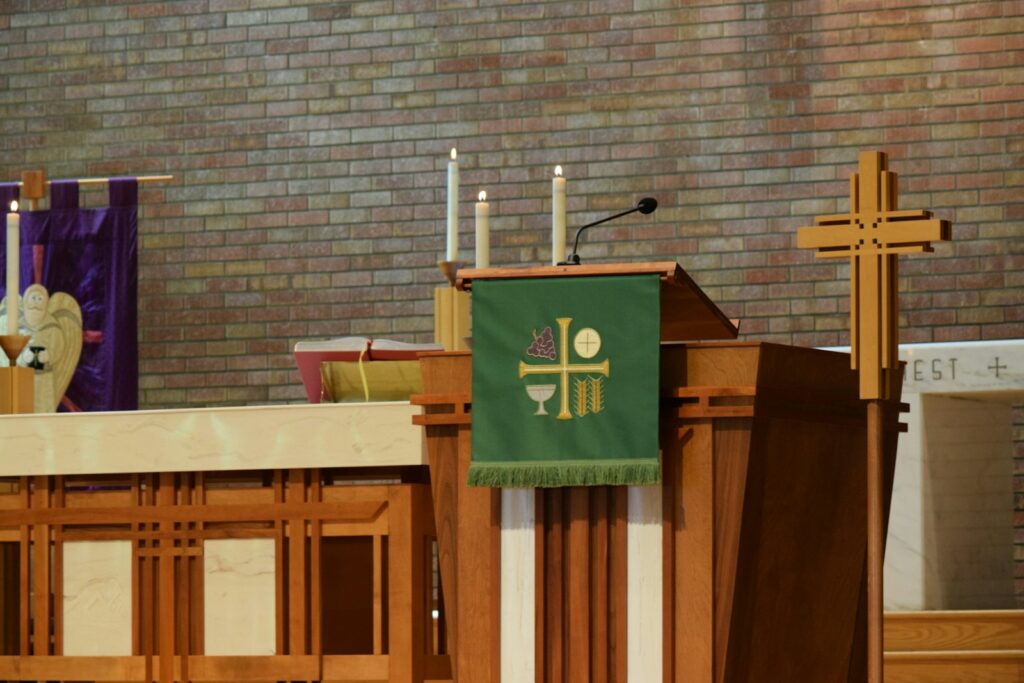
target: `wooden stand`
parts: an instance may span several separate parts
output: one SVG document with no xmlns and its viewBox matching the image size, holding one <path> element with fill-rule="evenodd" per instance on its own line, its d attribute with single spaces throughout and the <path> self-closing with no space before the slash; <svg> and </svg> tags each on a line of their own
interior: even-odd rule
<svg viewBox="0 0 1024 683">
<path fill-rule="evenodd" d="M 34 372 L 31 368 L 15 367 L 2 367 L 0 371 L 0 414 L 21 414 L 34 412 Z"/>
<path fill-rule="evenodd" d="M 0 335 L 0 348 L 8 359 L 8 367 L 0 368 L 0 415 L 7 414 L 21 414 L 34 412 L 34 372 L 31 368 L 19 367 L 15 365 L 16 359 L 31 338 L 24 335 Z"/>
<path fill-rule="evenodd" d="M 461 292 L 450 286 L 444 286 L 434 289 L 435 317 L 435 343 L 441 344 L 445 349 L 450 351 L 467 350 L 466 340 L 470 336 L 469 310 L 469 297 L 467 293 Z"/>
<path fill-rule="evenodd" d="M 470 301 L 468 293 L 455 289 L 455 273 L 458 266 L 457 262 L 442 261 L 438 263 L 439 268 L 449 282 L 447 286 L 437 287 L 434 291 L 434 323 L 435 327 L 434 342 L 443 346 L 446 351 L 456 351 L 468 349 L 466 341 L 470 334 Z"/>
<path fill-rule="evenodd" d="M 663 680 L 690 683 L 822 681 L 863 682 L 866 675 L 866 521 L 865 414 L 847 355 L 765 343 L 663 344 L 661 357 L 662 539 L 662 606 L 661 623 Z M 536 681 L 625 680 L 629 665 L 626 643 L 632 594 L 627 590 L 626 487 L 546 489 L 536 496 Z M 456 681 L 496 682 L 500 653 L 500 490 L 465 487 L 470 454 L 471 355 L 440 353 L 422 357 L 425 395 L 414 399 L 426 412 L 415 420 L 426 427 L 452 667 Z M 676 313 L 685 309 L 702 331 L 726 336 L 734 327 L 674 265 L 590 266 L 585 274 L 663 271 L 663 338 L 677 339 L 689 329 Z M 889 438 L 883 456 L 886 506 L 890 497 L 896 438 Z M 897 431 L 898 403 L 882 402 L 881 421 L 888 432 Z M 543 268 L 524 270 L 571 277 L 583 269 Z"/>
</svg>

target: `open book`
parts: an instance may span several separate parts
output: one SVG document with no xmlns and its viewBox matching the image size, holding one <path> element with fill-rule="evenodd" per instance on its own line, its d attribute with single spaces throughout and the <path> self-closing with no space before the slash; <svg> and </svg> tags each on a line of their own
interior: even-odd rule
<svg viewBox="0 0 1024 683">
<path fill-rule="evenodd" d="M 294 355 L 310 403 L 320 403 L 323 395 L 323 388 L 320 363 L 332 361 L 356 361 L 415 360 L 420 352 L 444 350 L 441 345 L 430 343 L 413 343 L 353 336 L 320 341 L 302 341 L 295 344 Z"/>
</svg>

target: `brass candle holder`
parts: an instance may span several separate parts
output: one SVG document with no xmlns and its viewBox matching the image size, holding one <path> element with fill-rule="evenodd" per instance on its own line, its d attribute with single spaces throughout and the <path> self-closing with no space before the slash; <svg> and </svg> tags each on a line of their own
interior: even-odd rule
<svg viewBox="0 0 1024 683">
<path fill-rule="evenodd" d="M 15 367 L 16 360 L 32 337 L 25 335 L 0 335 L 0 346 L 10 362 L 10 367 Z"/>
<path fill-rule="evenodd" d="M 457 272 L 463 265 L 463 263 L 458 261 L 439 261 L 437 264 L 439 269 L 451 287 L 455 287 L 456 277 Z"/>
</svg>

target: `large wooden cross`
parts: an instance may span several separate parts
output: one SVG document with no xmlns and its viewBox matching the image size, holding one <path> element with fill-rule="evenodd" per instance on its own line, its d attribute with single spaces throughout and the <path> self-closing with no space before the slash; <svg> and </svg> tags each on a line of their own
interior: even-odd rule
<svg viewBox="0 0 1024 683">
<path fill-rule="evenodd" d="M 883 497 L 886 419 L 886 399 L 890 399 L 890 373 L 898 367 L 898 279 L 897 260 L 899 254 L 932 251 L 930 241 L 951 238 L 951 225 L 947 220 L 933 219 L 928 211 L 898 211 L 897 206 L 897 177 L 887 169 L 887 158 L 883 152 L 870 151 L 859 154 L 859 172 L 851 176 L 850 214 L 817 217 L 815 227 L 799 228 L 797 236 L 798 247 L 817 249 L 820 257 L 849 257 L 851 264 L 851 362 L 853 369 L 859 370 L 859 396 L 867 401 L 866 485 L 867 533 L 867 683 L 884 683 L 883 602 L 883 573 L 885 522 Z"/>
<path fill-rule="evenodd" d="M 852 175 L 850 181 L 850 214 L 816 217 L 816 226 L 800 228 L 797 234 L 797 247 L 816 248 L 818 257 L 829 258 L 849 257 L 851 264 L 851 368 L 859 370 L 861 399 L 887 399 L 889 383 L 885 377 L 886 371 L 897 368 L 898 324 L 897 258 L 900 253 L 931 252 L 930 240 L 950 240 L 950 221 L 932 218 L 931 212 L 922 210 L 897 211 L 897 175 L 887 170 L 887 157 L 883 152 L 867 151 L 859 154 L 859 172 Z"/>
</svg>

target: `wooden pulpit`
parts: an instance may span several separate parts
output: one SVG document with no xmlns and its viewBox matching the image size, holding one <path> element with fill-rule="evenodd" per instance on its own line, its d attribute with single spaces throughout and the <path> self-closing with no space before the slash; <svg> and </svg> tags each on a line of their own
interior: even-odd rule
<svg viewBox="0 0 1024 683">
<path fill-rule="evenodd" d="M 458 283 L 464 290 L 480 279 L 577 277 L 656 273 L 661 276 L 660 435 L 662 484 L 652 487 L 538 488 L 534 498 L 534 545 L 530 601 L 532 652 L 504 652 L 500 573 L 515 557 L 501 557 L 502 490 L 467 487 L 472 407 L 470 351 L 422 355 L 424 394 L 413 399 L 426 409 L 413 420 L 425 427 L 435 513 L 447 643 L 456 682 L 483 683 L 519 678 L 546 682 L 656 680 L 696 683 L 861 682 L 865 680 L 865 412 L 847 354 L 773 344 L 707 340 L 736 339 L 737 329 L 676 263 L 664 263 L 470 270 L 459 271 Z M 630 561 L 634 497 L 656 493 L 654 551 Z M 531 663 L 532 672 L 501 678 L 503 657 Z M 886 440 L 886 507 L 890 497 L 896 438 Z M 655 661 L 639 662 L 634 643 L 660 640 Z M 898 432 L 899 403 L 886 403 L 886 429 Z M 654 570 L 660 586 L 631 581 L 630 572 Z"/>
</svg>

